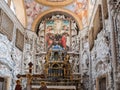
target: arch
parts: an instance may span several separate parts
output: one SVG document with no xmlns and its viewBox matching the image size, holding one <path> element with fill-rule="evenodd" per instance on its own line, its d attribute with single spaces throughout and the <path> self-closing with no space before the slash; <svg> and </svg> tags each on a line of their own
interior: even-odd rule
<svg viewBox="0 0 120 90">
<path fill-rule="evenodd" d="M 56 1 L 46 0 L 34 0 L 37 2 L 41 4 L 54 7 L 57 6 L 58 7 L 59 6 L 63 6 L 71 4 L 71 3 L 75 1 L 73 0 L 66 0 L 58 1 L 60 0 Z"/>
<path fill-rule="evenodd" d="M 58 64 L 54 64 L 52 67 L 56 68 L 60 66 Z"/>
<path fill-rule="evenodd" d="M 53 67 L 56 68 L 60 68 L 60 65 L 57 63 L 53 63 L 52 65 L 52 69 Z"/>
<path fill-rule="evenodd" d="M 55 11 L 65 13 L 71 15 L 74 19 L 78 25 L 79 29 L 82 29 L 82 22 L 78 16 L 72 12 L 68 10 L 61 8 L 53 8 L 55 9 L 51 9 L 44 12 L 37 17 L 32 24 L 32 31 L 36 32 L 35 31 L 39 22 L 39 20 L 41 20 L 43 16 L 44 16 L 50 13 L 57 12 Z"/>
</svg>

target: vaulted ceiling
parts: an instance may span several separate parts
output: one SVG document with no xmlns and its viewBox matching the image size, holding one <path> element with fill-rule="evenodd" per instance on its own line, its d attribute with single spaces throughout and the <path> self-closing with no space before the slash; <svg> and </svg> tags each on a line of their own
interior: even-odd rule
<svg viewBox="0 0 120 90">
<path fill-rule="evenodd" d="M 16 14 L 18 18 L 24 26 L 24 27 L 28 29 L 32 29 L 34 31 L 35 24 L 37 24 L 37 23 L 42 16 L 49 13 L 49 12 L 62 11 L 64 14 L 64 12 L 69 14 L 73 16 L 79 24 L 79 25 L 81 28 L 81 29 L 87 26 L 88 22 L 88 0 L 13 0 L 15 5 L 16 11 L 17 13 Z M 19 1 L 19 3 L 17 2 L 15 1 Z"/>
</svg>

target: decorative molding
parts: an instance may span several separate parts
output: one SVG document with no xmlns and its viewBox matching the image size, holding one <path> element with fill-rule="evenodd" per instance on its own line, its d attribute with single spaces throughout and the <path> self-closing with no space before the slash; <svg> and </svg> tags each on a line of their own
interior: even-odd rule
<svg viewBox="0 0 120 90">
<path fill-rule="evenodd" d="M 35 1 L 44 5 L 51 6 L 51 7 L 55 7 L 64 6 L 72 3 L 73 2 L 75 1 L 73 0 L 35 0 Z"/>
</svg>

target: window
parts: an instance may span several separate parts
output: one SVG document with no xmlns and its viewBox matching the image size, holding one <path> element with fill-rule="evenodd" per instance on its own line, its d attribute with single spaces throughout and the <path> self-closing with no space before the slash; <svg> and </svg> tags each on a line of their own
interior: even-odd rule
<svg viewBox="0 0 120 90">
<path fill-rule="evenodd" d="M 8 3 L 8 0 L 5 0 L 6 3 Z"/>
<path fill-rule="evenodd" d="M 13 1 L 11 0 L 10 8 L 13 12 L 15 15 L 15 7 Z"/>
</svg>

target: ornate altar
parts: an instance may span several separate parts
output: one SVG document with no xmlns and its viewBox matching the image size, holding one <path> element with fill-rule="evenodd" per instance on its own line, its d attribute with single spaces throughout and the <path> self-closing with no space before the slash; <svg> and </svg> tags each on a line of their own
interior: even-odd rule
<svg viewBox="0 0 120 90">
<path fill-rule="evenodd" d="M 45 75 L 47 75 L 47 78 L 51 80 L 58 80 L 58 78 L 61 79 L 69 79 L 71 75 L 71 67 L 69 61 L 69 56 L 65 50 L 63 49 L 62 48 L 60 45 L 55 45 L 47 52 L 46 56 L 45 69 Z"/>
</svg>

